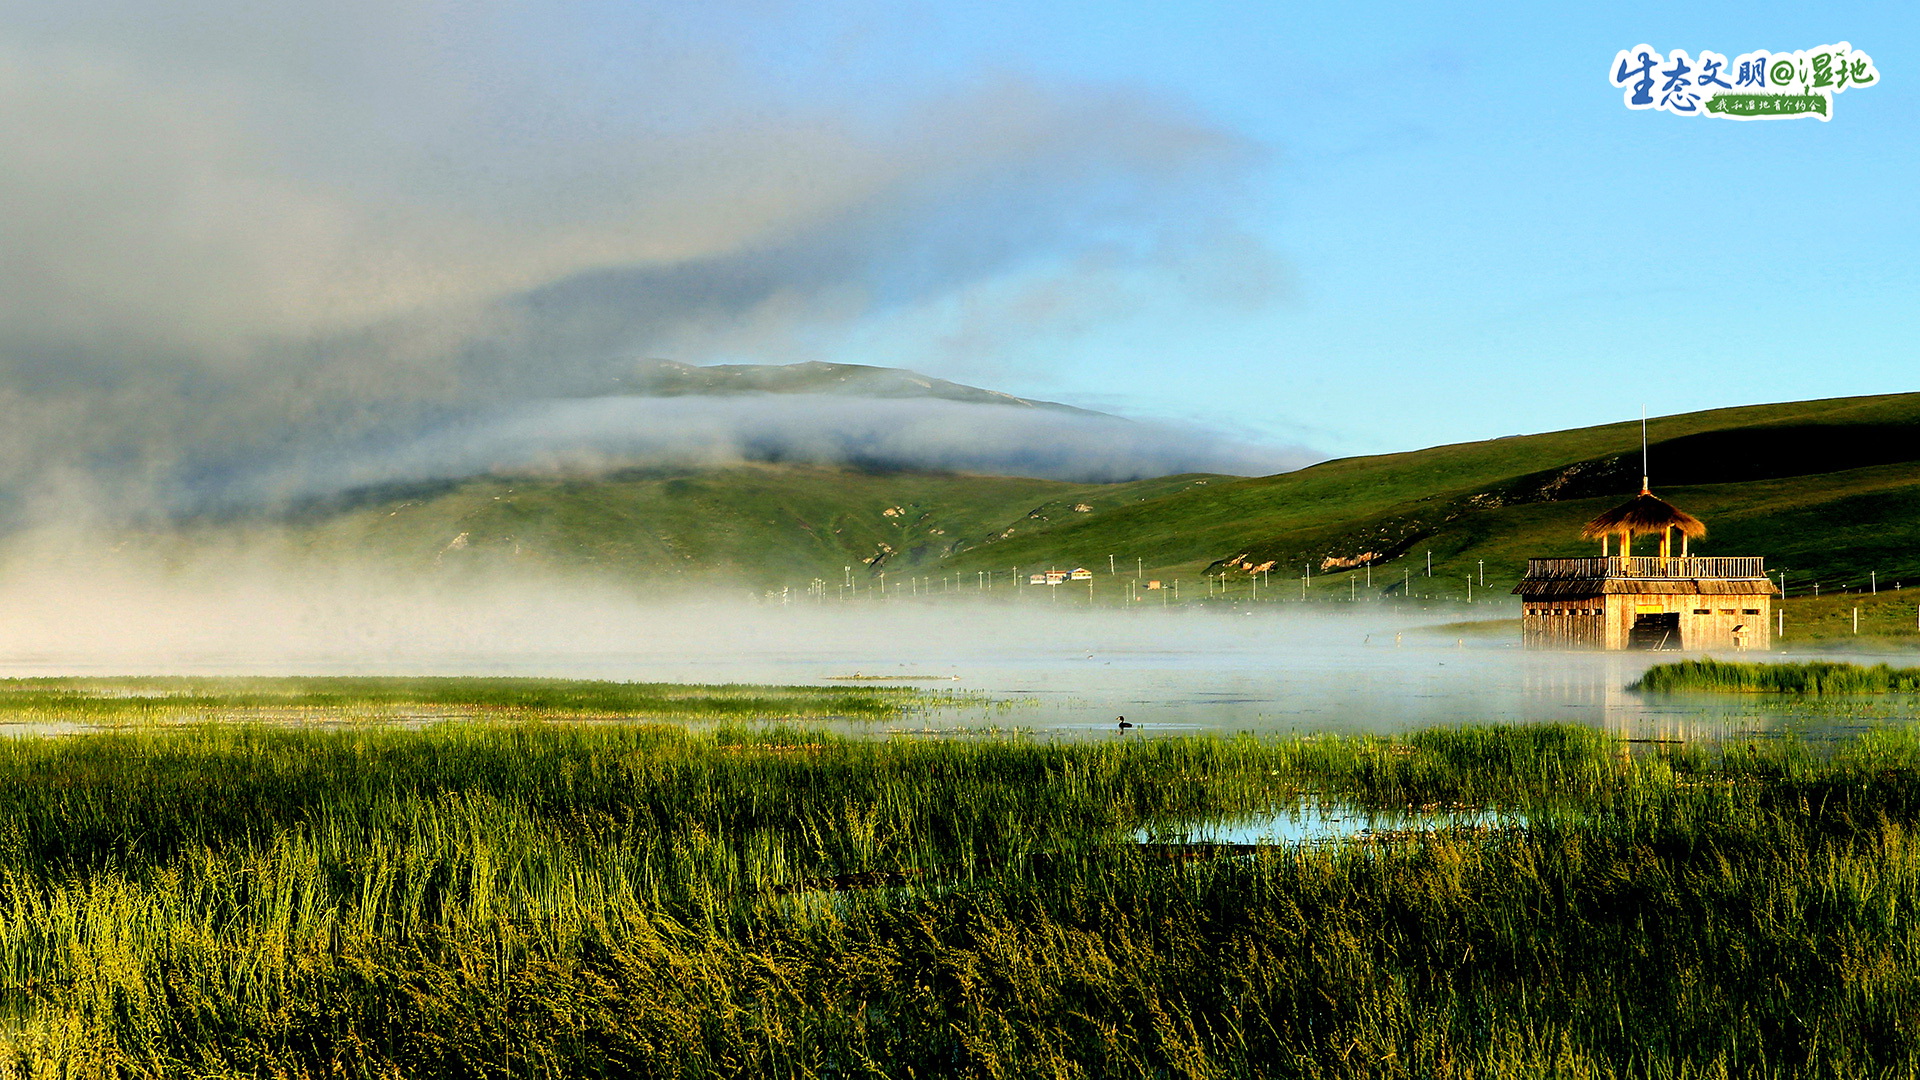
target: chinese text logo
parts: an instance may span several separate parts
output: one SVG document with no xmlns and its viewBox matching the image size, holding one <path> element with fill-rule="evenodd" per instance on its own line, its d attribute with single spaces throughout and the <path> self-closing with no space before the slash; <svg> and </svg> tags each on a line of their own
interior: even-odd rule
<svg viewBox="0 0 1920 1080">
<path fill-rule="evenodd" d="M 1812 116 L 1824 121 L 1831 119 L 1834 96 L 1851 87 L 1857 88 L 1876 84 L 1880 77 L 1869 56 L 1844 43 L 1785 53 L 1759 51 L 1739 55 L 1730 63 L 1724 55 L 1702 50 L 1697 60 L 1679 48 L 1664 56 L 1645 43 L 1617 53 L 1610 71 L 1611 84 L 1621 88 L 1628 109 L 1665 111 L 1679 115 L 1707 115 L 1743 120 Z"/>
</svg>

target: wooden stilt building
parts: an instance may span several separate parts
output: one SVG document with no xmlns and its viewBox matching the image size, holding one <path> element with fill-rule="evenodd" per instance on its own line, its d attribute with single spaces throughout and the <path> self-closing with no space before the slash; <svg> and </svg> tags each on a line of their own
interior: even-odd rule
<svg viewBox="0 0 1920 1080">
<path fill-rule="evenodd" d="M 1759 557 L 1691 557 L 1688 542 L 1706 535 L 1706 526 L 1698 519 L 1651 494 L 1644 481 L 1640 496 L 1592 520 L 1582 536 L 1601 541 L 1601 557 L 1530 559 L 1525 577 L 1513 591 L 1522 598 L 1523 642 L 1529 648 L 1764 650 L 1771 647 L 1771 600 L 1776 592 Z M 1658 536 L 1657 555 L 1634 556 L 1632 547 L 1634 536 Z M 1672 550 L 1675 533 L 1680 537 L 1678 555 Z"/>
</svg>

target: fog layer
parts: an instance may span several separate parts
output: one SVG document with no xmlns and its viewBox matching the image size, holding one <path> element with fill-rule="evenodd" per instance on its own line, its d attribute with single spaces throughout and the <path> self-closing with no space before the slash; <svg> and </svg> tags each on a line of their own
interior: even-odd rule
<svg viewBox="0 0 1920 1080">
<path fill-rule="evenodd" d="M 262 473 L 237 494 L 261 501 L 324 493 L 326 485 L 360 486 L 482 473 L 589 472 L 629 466 L 714 467 L 747 462 L 843 464 L 866 468 L 967 472 L 1105 483 L 1188 472 L 1266 474 L 1299 467 L 1314 459 L 1308 450 L 1247 445 L 1203 429 L 1105 416 L 953 402 L 782 395 L 761 397 L 606 398 L 539 402 L 461 420 L 425 434 L 337 455 L 318 471 L 306 464 L 278 473 Z"/>
<path fill-rule="evenodd" d="M 17 551 L 0 566 L 0 675 L 99 674 L 513 674 L 651 681 L 906 685 L 977 692 L 1002 703 L 906 717 L 908 726 L 1024 728 L 1044 736 L 1117 737 L 1116 717 L 1128 716 L 1135 737 L 1180 731 L 1396 731 L 1436 724 L 1545 721 L 1599 723 L 1639 737 L 1716 734 L 1785 722 L 1792 704 L 1717 701 L 1710 710 L 1642 697 L 1624 689 L 1658 654 L 1554 653 L 1518 649 L 1518 620 L 1508 603 L 1429 609 L 1404 604 L 1264 604 L 1259 608 L 1087 607 L 1079 591 L 1030 587 L 927 598 L 780 600 L 720 586 L 676 596 L 583 580 L 469 579 L 460 587 L 342 565 L 327 571 L 255 548 L 170 565 L 121 552 L 66 559 L 59 550 Z M 1506 619 L 1495 633 L 1463 633 L 1460 617 Z M 850 730 L 882 734 L 897 724 L 861 725 Z"/>
</svg>

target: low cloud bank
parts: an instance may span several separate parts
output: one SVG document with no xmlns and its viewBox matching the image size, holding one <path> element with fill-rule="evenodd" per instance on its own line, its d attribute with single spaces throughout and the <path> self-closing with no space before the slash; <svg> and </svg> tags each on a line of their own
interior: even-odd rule
<svg viewBox="0 0 1920 1080">
<path fill-rule="evenodd" d="M 386 443 L 248 483 L 242 492 L 249 500 L 294 498 L 373 484 L 456 477 L 485 472 L 592 471 L 631 466 L 709 467 L 748 462 L 777 462 L 998 474 L 1105 483 L 1192 471 L 1260 475 L 1295 469 L 1323 457 L 1303 447 L 1254 445 L 1197 427 L 1092 414 L 946 401 L 856 398 L 826 395 L 771 395 L 760 397 L 615 397 L 542 401 L 463 420 L 403 442 Z"/>
<path fill-rule="evenodd" d="M 1213 451 L 1181 458 L 1171 437 L 1113 435 L 1112 465 L 1060 435 L 1027 434 L 1028 447 L 982 455 L 917 423 L 905 449 L 877 421 L 843 436 L 768 419 L 699 420 L 665 406 L 558 403 L 594 393 L 608 358 L 845 356 L 875 324 L 962 304 L 996 329 L 946 361 L 951 374 L 1059 330 L 1058 312 L 1112 304 L 1127 280 L 1191 292 L 1196 302 L 1244 304 L 1243 290 L 1204 283 L 1277 280 L 1276 257 L 1239 226 L 1267 152 L 1199 110 L 1143 86 L 1088 85 L 985 69 L 890 83 L 884 104 L 854 74 L 868 65 L 843 55 L 820 85 L 758 61 L 804 40 L 860 41 L 822 30 L 844 17 L 822 8 L 719 5 L 387 5 L 325 0 L 294 6 L 210 0 L 192 17 L 127 0 L 26 0 L 0 6 L 0 371 L 0 527 L 160 515 L 280 483 L 320 489 L 340 475 L 440 474 L 457 463 L 630 452 L 598 410 L 629 409 L 633 423 L 678 426 L 695 444 L 670 456 L 860 458 L 869 444 L 903 462 L 1101 476 L 1230 462 Z M 1046 305 L 988 303 L 1010 281 L 1049 297 Z M 378 443 L 407 458 L 386 466 L 354 459 Z M 574 428 L 593 436 L 572 448 L 559 436 Z"/>
</svg>

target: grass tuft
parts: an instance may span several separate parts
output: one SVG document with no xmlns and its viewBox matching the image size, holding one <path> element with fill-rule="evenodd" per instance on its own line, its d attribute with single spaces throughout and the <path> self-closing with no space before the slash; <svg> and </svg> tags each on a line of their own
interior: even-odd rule
<svg viewBox="0 0 1920 1080">
<path fill-rule="evenodd" d="M 1920 692 L 1920 668 L 1894 668 L 1884 663 L 1872 666 L 1833 662 L 1773 663 L 1739 663 L 1705 659 L 1658 665 L 1647 670 L 1631 689 L 1660 693 L 1693 692 L 1824 694 L 1900 693 Z"/>
</svg>

